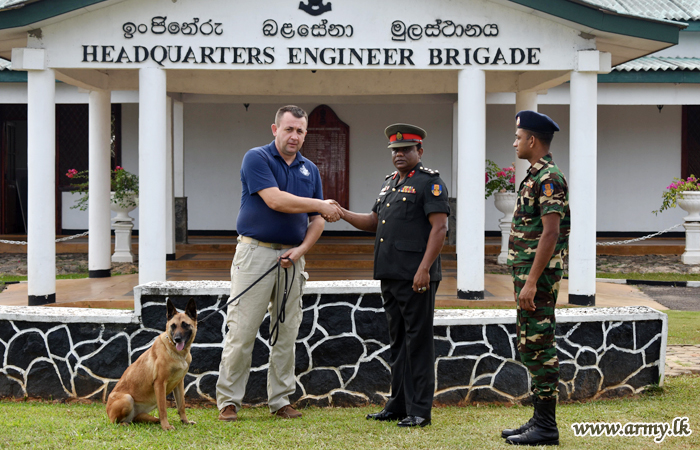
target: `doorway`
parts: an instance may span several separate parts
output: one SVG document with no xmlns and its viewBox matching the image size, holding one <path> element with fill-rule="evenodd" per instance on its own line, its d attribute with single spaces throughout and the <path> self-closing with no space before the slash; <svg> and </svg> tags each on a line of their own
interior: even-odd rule
<svg viewBox="0 0 700 450">
<path fill-rule="evenodd" d="M 1 149 L 0 154 L 1 179 L 0 188 L 0 197 L 2 206 L 0 208 L 0 234 L 27 234 L 27 132 L 26 105 L 16 105 L 15 107 L 4 110 L 0 140 Z"/>
</svg>

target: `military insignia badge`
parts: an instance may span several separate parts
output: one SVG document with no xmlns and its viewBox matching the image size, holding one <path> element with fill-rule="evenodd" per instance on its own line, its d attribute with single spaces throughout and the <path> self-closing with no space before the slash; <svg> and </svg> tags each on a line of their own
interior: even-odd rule
<svg viewBox="0 0 700 450">
<path fill-rule="evenodd" d="M 520 118 L 519 115 L 516 119 L 516 126 L 520 126 Z"/>
<path fill-rule="evenodd" d="M 442 192 L 442 188 L 440 184 L 434 184 L 431 191 L 434 196 L 439 196 Z"/>
<path fill-rule="evenodd" d="M 414 187 L 410 186 L 405 186 L 398 192 L 403 193 L 407 193 L 414 194 L 416 193 L 416 189 Z"/>
<path fill-rule="evenodd" d="M 402 140 L 403 138 L 403 136 L 401 132 L 397 132 L 396 135 L 396 140 Z"/>
<path fill-rule="evenodd" d="M 554 192 L 553 185 L 552 183 L 545 183 L 542 187 L 542 191 L 545 196 L 550 197 L 552 196 Z"/>
</svg>

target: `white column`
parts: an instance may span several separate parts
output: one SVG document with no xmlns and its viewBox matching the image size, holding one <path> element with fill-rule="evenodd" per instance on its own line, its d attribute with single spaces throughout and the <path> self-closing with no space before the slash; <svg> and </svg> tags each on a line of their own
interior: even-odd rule
<svg viewBox="0 0 700 450">
<path fill-rule="evenodd" d="M 596 253 L 596 216 L 597 194 L 597 72 L 573 71 L 571 75 L 570 88 L 570 144 L 569 197 L 571 213 L 571 232 L 569 242 L 569 303 L 580 305 L 595 305 Z"/>
<path fill-rule="evenodd" d="M 537 92 L 516 92 L 516 100 L 515 111 L 516 115 L 519 111 L 528 110 L 537 111 L 538 105 L 538 101 Z M 516 151 L 514 151 L 515 171 L 515 181 L 516 191 L 525 177 L 526 173 L 530 166 L 530 163 L 526 160 L 518 159 Z M 515 120 L 513 120 L 513 130 L 515 133 Z"/>
<path fill-rule="evenodd" d="M 88 265 L 90 278 L 110 277 L 111 262 L 110 185 L 111 170 L 110 166 L 111 146 L 111 93 L 107 91 L 90 91 L 89 96 L 89 206 L 88 210 L 89 220 L 89 230 Z"/>
<path fill-rule="evenodd" d="M 458 259 L 457 280 L 458 297 L 464 299 L 484 299 L 485 207 L 485 187 L 484 183 L 486 134 L 486 93 L 485 72 L 479 69 L 459 70 L 458 77 L 458 128 L 460 136 L 458 143 L 458 171 L 459 175 L 457 202 L 457 222 L 459 229 L 456 246 Z"/>
<path fill-rule="evenodd" d="M 455 198 L 457 194 L 459 173 L 458 169 L 459 153 L 459 121 L 458 102 L 453 102 L 452 139 L 452 170 L 451 174 L 452 178 L 450 194 Z"/>
<path fill-rule="evenodd" d="M 173 143 L 173 101 L 171 97 L 166 97 L 166 222 L 165 226 L 166 240 L 166 260 L 174 260 L 176 253 L 175 233 L 174 188 L 173 155 L 174 150 Z"/>
<path fill-rule="evenodd" d="M 28 225 L 27 236 L 28 246 L 27 250 L 28 270 L 28 302 L 30 306 L 56 302 L 56 246 L 55 241 L 56 215 L 56 183 L 55 112 L 55 77 L 53 69 L 28 71 L 27 145 L 28 167 L 28 206 L 27 213 Z"/>
<path fill-rule="evenodd" d="M 139 283 L 142 284 L 153 281 L 165 281 L 166 277 L 166 164 L 166 70 L 148 67 L 139 69 L 139 225 Z"/>
<path fill-rule="evenodd" d="M 174 193 L 175 197 L 185 197 L 184 160 L 184 106 L 183 102 L 177 100 L 173 100 L 172 112 L 173 118 L 173 155 L 174 183 Z"/>
</svg>

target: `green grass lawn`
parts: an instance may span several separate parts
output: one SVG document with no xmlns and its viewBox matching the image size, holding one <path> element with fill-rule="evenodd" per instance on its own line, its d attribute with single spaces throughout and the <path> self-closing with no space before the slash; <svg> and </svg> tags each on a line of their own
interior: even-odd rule
<svg viewBox="0 0 700 450">
<path fill-rule="evenodd" d="M 103 404 L 53 404 L 45 402 L 19 402 L 1 401 L 0 406 L 0 447 L 14 449 L 23 448 L 134 449 L 157 448 L 235 449 L 256 448 L 268 449 L 285 448 L 334 449 L 407 449 L 508 448 L 500 437 L 500 429 L 519 425 L 529 419 L 533 409 L 528 407 L 493 405 L 434 408 L 433 425 L 424 429 L 400 429 L 393 423 L 370 422 L 364 419 L 365 414 L 378 411 L 379 407 L 349 408 L 310 408 L 302 410 L 304 417 L 299 420 L 287 421 L 272 417 L 266 408 L 247 408 L 240 412 L 240 420 L 235 423 L 224 423 L 217 420 L 216 408 L 188 408 L 188 418 L 197 422 L 193 427 L 180 424 L 175 408 L 169 408 L 168 413 L 175 430 L 166 433 L 157 425 L 116 426 L 108 422 Z M 700 389 L 700 376 L 668 378 L 664 388 L 634 398 L 567 404 L 558 406 L 558 419 L 561 437 L 561 448 L 588 449 L 612 448 L 619 449 L 690 449 L 700 447 L 700 409 L 697 405 L 697 394 Z M 575 437 L 570 425 L 579 422 L 670 422 L 676 417 L 688 417 L 692 435 L 685 437 L 668 437 L 660 444 L 655 444 L 652 437 Z"/>
<path fill-rule="evenodd" d="M 27 281 L 27 275 L 8 275 L 0 274 L 0 283 L 19 281 Z M 65 279 L 79 279 L 88 277 L 88 271 L 83 273 L 63 274 L 56 275 L 56 280 Z"/>
<path fill-rule="evenodd" d="M 643 273 L 635 272 L 617 273 L 597 272 L 597 278 L 620 279 L 640 280 L 661 281 L 700 281 L 700 274 L 659 273 Z"/>
<path fill-rule="evenodd" d="M 691 344 L 696 345 L 700 345 L 700 312 L 666 310 L 661 312 L 668 314 L 668 345 Z"/>
</svg>

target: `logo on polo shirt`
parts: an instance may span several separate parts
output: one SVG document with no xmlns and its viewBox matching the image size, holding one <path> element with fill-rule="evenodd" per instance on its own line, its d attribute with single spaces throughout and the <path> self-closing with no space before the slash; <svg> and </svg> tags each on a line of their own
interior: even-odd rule
<svg viewBox="0 0 700 450">
<path fill-rule="evenodd" d="M 300 172 L 305 176 L 309 176 L 310 174 L 309 170 L 302 164 L 301 166 L 300 164 Z"/>
</svg>

